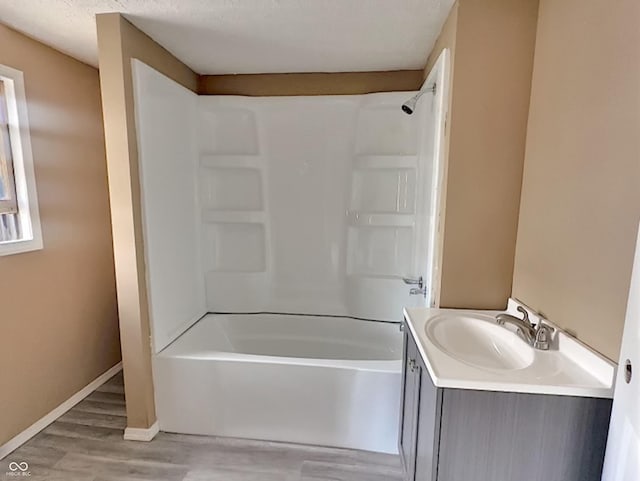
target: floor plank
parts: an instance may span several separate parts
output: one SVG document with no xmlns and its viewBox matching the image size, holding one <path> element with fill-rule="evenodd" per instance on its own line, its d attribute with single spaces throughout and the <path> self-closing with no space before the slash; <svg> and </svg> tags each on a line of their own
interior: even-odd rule
<svg viewBox="0 0 640 481">
<path fill-rule="evenodd" d="M 125 404 L 121 404 L 85 399 L 76 405 L 73 409 L 77 412 L 101 414 L 106 414 L 116 416 L 126 417 L 126 413 Z"/>
<path fill-rule="evenodd" d="M 121 405 L 125 405 L 125 398 L 123 393 L 118 393 L 99 391 L 95 391 L 89 395 L 86 400 L 117 404 Z"/>
<path fill-rule="evenodd" d="M 120 372 L 47 428 L 0 462 L 0 474 L 7 472 L 10 461 L 28 462 L 32 480 L 63 481 L 345 481 L 401 481 L 401 470 L 398 456 L 351 450 L 273 442 L 165 433 L 159 433 L 153 441 L 148 443 L 125 441 L 122 436 L 126 423 L 123 378 Z"/>
</svg>

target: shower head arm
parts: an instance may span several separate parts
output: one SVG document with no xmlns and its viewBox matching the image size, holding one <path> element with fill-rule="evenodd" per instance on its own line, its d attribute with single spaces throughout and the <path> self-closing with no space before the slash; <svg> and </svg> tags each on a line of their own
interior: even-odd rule
<svg viewBox="0 0 640 481">
<path fill-rule="evenodd" d="M 406 113 L 410 115 L 415 111 L 416 104 L 422 95 L 429 92 L 435 94 L 437 89 L 437 85 L 435 82 L 429 86 L 424 85 L 417 94 L 407 101 L 402 105 L 402 110 Z"/>
</svg>

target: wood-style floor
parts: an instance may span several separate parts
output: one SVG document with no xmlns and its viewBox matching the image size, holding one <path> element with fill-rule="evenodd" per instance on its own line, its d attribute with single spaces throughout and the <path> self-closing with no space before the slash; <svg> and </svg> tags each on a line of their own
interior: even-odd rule
<svg viewBox="0 0 640 481">
<path fill-rule="evenodd" d="M 132 481 L 137 480 L 174 481 L 401 481 L 401 470 L 398 456 L 357 451 L 269 442 L 161 433 L 150 443 L 124 441 L 122 435 L 126 423 L 122 376 L 118 374 L 47 428 L 0 462 L 0 479 L 23 479 L 57 481 Z M 9 462 L 28 462 L 31 477 L 7 477 Z"/>
</svg>

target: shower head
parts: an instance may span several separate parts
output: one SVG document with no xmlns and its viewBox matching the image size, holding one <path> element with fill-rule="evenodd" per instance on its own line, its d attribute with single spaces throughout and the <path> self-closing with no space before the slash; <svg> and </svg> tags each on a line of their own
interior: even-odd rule
<svg viewBox="0 0 640 481">
<path fill-rule="evenodd" d="M 429 87 L 421 89 L 417 94 L 407 101 L 402 105 L 402 110 L 407 114 L 411 115 L 415 110 L 416 105 L 421 96 L 427 92 L 430 92 L 435 94 L 436 90 L 436 85 L 435 83 Z"/>
<path fill-rule="evenodd" d="M 410 115 L 414 112 L 416 104 L 422 93 L 419 93 L 407 101 L 402 105 L 402 110 L 406 113 Z"/>
</svg>

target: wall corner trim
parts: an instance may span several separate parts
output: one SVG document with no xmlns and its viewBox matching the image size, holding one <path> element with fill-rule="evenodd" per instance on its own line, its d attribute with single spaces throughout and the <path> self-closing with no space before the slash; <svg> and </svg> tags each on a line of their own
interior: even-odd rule
<svg viewBox="0 0 640 481">
<path fill-rule="evenodd" d="M 124 439 L 131 441 L 137 441 L 148 442 L 152 440 L 158 434 L 159 430 L 159 424 L 157 420 L 153 425 L 148 428 L 138 428 L 126 427 L 124 434 Z"/>
<path fill-rule="evenodd" d="M 98 377 L 90 383 L 50 412 L 0 447 L 0 460 L 7 456 L 55 421 L 116 374 L 122 370 L 122 362 L 119 362 Z"/>
</svg>

